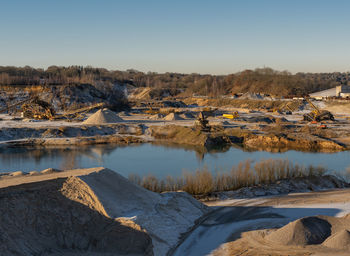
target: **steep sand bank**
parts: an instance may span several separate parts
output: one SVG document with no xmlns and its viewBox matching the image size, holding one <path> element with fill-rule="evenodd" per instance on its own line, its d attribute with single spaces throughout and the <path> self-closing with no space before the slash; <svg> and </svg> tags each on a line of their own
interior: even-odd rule
<svg viewBox="0 0 350 256">
<path fill-rule="evenodd" d="M 0 213 L 2 217 L 0 228 L 2 232 L 0 239 L 0 255 L 9 255 L 13 254 L 24 255 L 59 255 L 63 254 L 78 255 L 99 255 L 105 253 L 109 255 L 154 255 L 163 255 L 178 242 L 181 233 L 185 232 L 194 225 L 195 220 L 208 211 L 207 207 L 203 205 L 185 193 L 169 193 L 159 194 L 148 191 L 131 183 L 126 179 L 113 171 L 102 168 L 94 168 L 67 171 L 63 172 L 52 170 L 41 173 L 24 174 L 1 176 L 0 181 Z"/>
</svg>

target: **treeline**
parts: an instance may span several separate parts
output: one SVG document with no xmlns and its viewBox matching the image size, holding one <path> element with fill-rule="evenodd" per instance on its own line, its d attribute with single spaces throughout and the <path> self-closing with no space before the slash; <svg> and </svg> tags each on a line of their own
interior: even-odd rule
<svg viewBox="0 0 350 256">
<path fill-rule="evenodd" d="M 316 91 L 330 88 L 339 85 L 350 85 L 350 72 L 342 73 L 338 72 L 332 73 L 302 73 L 292 74 L 286 71 L 276 71 L 270 68 L 263 68 L 252 70 L 247 70 L 238 73 L 226 75 L 204 75 L 200 74 L 160 73 L 151 72 L 145 73 L 136 70 L 116 71 L 99 68 L 76 66 L 63 67 L 51 66 L 45 70 L 38 68 L 36 69 L 28 66 L 22 67 L 8 67 L 0 66 L 0 85 L 23 85 L 27 86 L 34 85 L 44 85 L 48 86 L 59 85 L 67 85 L 86 84 L 97 85 L 102 83 L 109 85 L 131 85 L 135 87 L 150 87 L 160 89 L 181 89 L 189 95 L 194 94 L 210 96 L 215 96 L 249 92 L 269 94 L 279 96 L 301 96 Z"/>
</svg>

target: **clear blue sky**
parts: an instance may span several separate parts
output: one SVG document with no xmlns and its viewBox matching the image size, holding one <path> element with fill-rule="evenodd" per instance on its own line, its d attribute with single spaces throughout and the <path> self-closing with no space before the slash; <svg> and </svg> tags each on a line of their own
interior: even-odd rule
<svg viewBox="0 0 350 256">
<path fill-rule="evenodd" d="M 46 68 L 51 65 L 89 65 L 111 69 L 125 70 L 131 68 L 143 71 L 224 74 L 266 66 L 279 70 L 317 72 L 350 71 L 350 1 L 342 0 L 216 0 L 126 0 L 122 1 L 114 0 L 0 0 L 0 65 L 30 66 Z"/>
</svg>

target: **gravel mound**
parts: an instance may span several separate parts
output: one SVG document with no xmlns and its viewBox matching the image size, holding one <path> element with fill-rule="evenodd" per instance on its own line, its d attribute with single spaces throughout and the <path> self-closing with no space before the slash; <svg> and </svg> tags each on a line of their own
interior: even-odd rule
<svg viewBox="0 0 350 256">
<path fill-rule="evenodd" d="M 343 230 L 331 236 L 326 240 L 323 243 L 324 246 L 331 248 L 345 250 L 350 250 L 350 232 L 347 230 Z"/>
<path fill-rule="evenodd" d="M 277 230 L 270 234 L 266 237 L 268 240 L 278 244 L 285 245 L 293 245 L 302 246 L 316 244 L 321 244 L 325 239 L 331 235 L 331 229 L 332 225 L 326 220 L 319 217 L 305 217 L 292 222 Z"/>
<path fill-rule="evenodd" d="M 106 109 L 99 110 L 83 122 L 83 124 L 98 124 L 115 123 L 123 121 L 124 120 L 117 115 L 117 114 L 110 110 L 105 108 Z"/>
<path fill-rule="evenodd" d="M 157 120 L 165 118 L 164 117 L 164 115 L 162 114 L 156 114 L 149 117 L 149 119 L 153 120 Z"/>
<path fill-rule="evenodd" d="M 175 113 L 171 113 L 169 114 L 168 115 L 164 117 L 164 120 L 172 121 L 177 120 L 185 120 L 177 114 Z"/>
</svg>

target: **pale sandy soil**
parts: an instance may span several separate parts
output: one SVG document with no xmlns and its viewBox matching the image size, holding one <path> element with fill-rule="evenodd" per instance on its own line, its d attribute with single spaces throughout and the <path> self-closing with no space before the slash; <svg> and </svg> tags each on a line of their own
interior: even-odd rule
<svg viewBox="0 0 350 256">
<path fill-rule="evenodd" d="M 0 176 L 0 255 L 166 255 L 167 251 L 179 242 L 181 234 L 187 232 L 203 214 L 208 213 L 208 208 L 186 193 L 180 192 L 158 194 L 147 190 L 134 184 L 115 172 L 104 168 L 92 168 L 72 170 L 62 172 L 48 169 L 39 173 L 25 174 L 18 172 Z"/>
<path fill-rule="evenodd" d="M 350 218 L 345 216 L 350 213 L 350 189 L 335 190 L 319 192 L 299 193 L 282 196 L 267 197 L 251 199 L 227 200 L 216 202 L 210 202 L 206 204 L 213 207 L 218 207 L 216 211 L 212 212 L 193 232 L 189 234 L 180 246 L 175 251 L 174 255 L 249 255 L 269 255 L 273 256 L 282 255 L 350 255 L 349 249 L 330 248 L 324 245 L 284 245 L 267 239 L 266 236 L 276 230 L 291 222 L 307 216 L 323 215 L 337 217 L 332 219 L 332 236 L 336 233 L 350 228 Z M 340 225 L 333 224 L 339 222 L 344 223 Z"/>
</svg>

